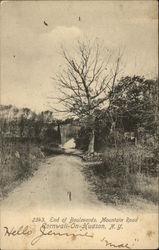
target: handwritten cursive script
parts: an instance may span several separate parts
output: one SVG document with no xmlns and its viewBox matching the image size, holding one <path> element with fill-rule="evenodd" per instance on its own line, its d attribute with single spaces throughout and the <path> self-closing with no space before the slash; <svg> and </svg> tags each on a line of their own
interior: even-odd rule
<svg viewBox="0 0 159 250">
<path fill-rule="evenodd" d="M 8 227 L 3 227 L 5 228 L 5 232 L 4 236 L 13 236 L 20 235 L 24 235 L 28 236 L 32 234 L 32 230 L 31 229 L 27 224 L 27 226 L 23 226 L 23 225 L 21 226 L 17 229 L 16 230 L 13 226 L 11 230 L 10 231 Z"/>
<path fill-rule="evenodd" d="M 100 241 L 105 243 L 105 246 L 107 246 L 115 248 L 121 248 L 124 249 L 122 248 L 131 249 L 128 245 L 128 243 L 124 244 L 117 244 L 117 245 L 111 242 L 110 242 L 104 237 L 105 238 L 101 239 L 102 240 Z"/>
<path fill-rule="evenodd" d="M 75 234 L 76 233 L 71 233 L 63 232 L 65 233 L 56 232 L 52 230 L 47 230 L 44 224 L 40 227 L 40 234 L 36 236 L 36 237 L 32 239 L 31 244 L 31 245 L 35 245 L 41 238 L 48 236 L 58 236 L 63 237 L 61 236 L 72 237 L 87 237 L 91 238 L 94 236 L 87 233 L 89 232 L 87 232 L 83 234 L 79 233 Z M 11 230 L 7 227 L 3 227 L 5 228 L 5 232 L 4 236 L 18 236 L 23 235 L 28 236 L 34 233 L 28 225 L 26 226 L 21 226 L 17 229 L 14 228 L 14 226 Z"/>
<path fill-rule="evenodd" d="M 75 237 L 79 236 L 84 237 L 91 237 L 92 239 L 93 235 L 89 235 L 87 231 L 85 234 L 78 233 L 80 234 L 68 233 L 64 233 L 56 232 L 52 230 L 47 231 L 45 227 L 45 225 L 42 225 L 40 228 L 40 230 L 41 234 L 37 236 L 31 241 L 31 245 L 35 245 L 42 237 L 47 236 L 63 236 L 72 237 L 70 236 Z"/>
</svg>

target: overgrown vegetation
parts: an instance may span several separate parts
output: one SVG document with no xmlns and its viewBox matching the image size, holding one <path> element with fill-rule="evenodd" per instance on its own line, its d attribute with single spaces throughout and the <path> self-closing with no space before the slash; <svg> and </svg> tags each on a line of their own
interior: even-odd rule
<svg viewBox="0 0 159 250">
<path fill-rule="evenodd" d="M 57 143 L 59 143 L 61 138 L 60 137 L 59 125 L 57 120 L 53 117 L 53 113 L 50 111 L 45 111 L 38 114 L 37 114 L 29 109 L 25 108 L 19 109 L 14 106 L 10 105 L 6 106 L 7 105 L 0 105 L 0 135 L 4 138 L 21 138 L 28 139 L 34 141 L 41 141 L 46 142 L 53 141 Z"/>
<path fill-rule="evenodd" d="M 58 146 L 61 140 L 58 122 L 53 118 L 52 112 L 48 111 L 42 112 L 38 115 L 27 108 L 19 109 L 11 105 L 6 106 L 1 104 L 0 109 L 0 160 L 1 158 L 0 167 L 1 174 L 0 179 L 0 191 L 1 189 L 0 197 L 2 198 L 6 196 L 13 188 L 25 179 L 26 179 L 33 175 L 33 174 L 37 168 L 39 160 L 43 159 L 46 156 L 52 155 L 56 155 L 63 152 Z"/>
<path fill-rule="evenodd" d="M 39 160 L 44 158 L 44 155 L 40 148 L 38 144 L 24 140 L 10 139 L 6 138 L 8 139 L 1 138 L 0 149 L 0 157 L 1 161 L 0 168 L 1 175 L 0 176 L 0 188 L 1 192 L 0 194 L 0 198 L 4 198 L 13 188 L 25 179 L 26 179 L 33 175 L 33 174 L 37 169 L 38 164 Z"/>
<path fill-rule="evenodd" d="M 99 199 L 107 203 L 112 203 L 116 205 L 130 202 L 132 198 L 142 198 L 157 204 L 158 200 L 158 183 L 156 175 L 157 175 L 157 161 L 156 157 L 155 152 L 151 152 L 145 148 L 137 148 L 134 146 L 128 146 L 130 147 L 125 147 L 117 151 L 115 148 L 107 148 L 103 155 L 103 162 L 99 165 L 88 165 L 84 168 L 84 172 L 88 181 L 92 184 L 92 188 L 96 193 Z M 152 166 L 147 159 L 154 159 Z"/>
<path fill-rule="evenodd" d="M 95 154 L 90 157 L 87 153 L 87 148 L 90 135 L 89 133 L 90 129 L 89 126 L 83 125 L 76 139 L 76 146 L 84 150 L 86 153 L 84 159 L 91 163 L 86 165 L 84 172 L 87 178 L 92 184 L 93 189 L 97 194 L 98 198 L 106 203 L 122 204 L 122 203 L 131 201 L 132 197 L 143 199 L 157 204 L 158 200 L 158 182 L 157 182 L 159 158 L 158 151 L 158 137 L 159 133 L 158 120 L 158 98 L 157 91 L 158 81 L 154 79 L 147 79 L 139 76 L 129 77 L 128 76 L 119 80 L 117 85 L 114 87 L 114 91 L 109 93 L 110 97 L 109 107 L 100 110 L 96 110 L 95 131 L 95 148 L 96 152 L 102 152 L 102 157 L 100 156 L 102 163 L 92 166 L 92 161 L 96 161 L 97 157 Z"/>
</svg>

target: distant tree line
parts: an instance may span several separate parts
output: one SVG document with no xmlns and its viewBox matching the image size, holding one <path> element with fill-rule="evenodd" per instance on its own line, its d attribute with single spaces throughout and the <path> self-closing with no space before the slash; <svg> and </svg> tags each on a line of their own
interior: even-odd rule
<svg viewBox="0 0 159 250">
<path fill-rule="evenodd" d="M 60 137 L 59 124 L 57 120 L 53 117 L 53 113 L 50 111 L 45 111 L 38 114 L 34 112 L 27 108 L 25 108 L 19 109 L 11 105 L 1 105 L 0 108 L 0 131 L 1 137 L 6 138 L 14 138 L 42 140 L 55 140 L 60 141 Z"/>
</svg>

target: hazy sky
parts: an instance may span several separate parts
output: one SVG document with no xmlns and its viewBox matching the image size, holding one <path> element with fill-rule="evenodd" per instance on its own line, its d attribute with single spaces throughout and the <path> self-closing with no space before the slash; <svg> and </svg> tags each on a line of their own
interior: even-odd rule
<svg viewBox="0 0 159 250">
<path fill-rule="evenodd" d="M 74 44 L 76 40 L 86 36 L 90 39 L 98 38 L 102 40 L 107 47 L 111 49 L 113 48 L 126 47 L 125 56 L 125 74 L 138 74 L 150 77 L 157 74 L 157 10 L 157 1 L 65 1 L 24 1 L 8 1 L 1 3 L 1 22 L 2 26 L 1 33 L 1 104 L 12 104 L 18 107 L 28 107 L 36 111 L 44 110 L 48 109 L 47 105 L 48 101 L 47 96 L 54 95 L 55 97 L 57 87 L 51 78 L 55 74 L 59 67 L 63 62 L 59 53 L 58 53 L 61 43 L 71 52 Z M 48 26 L 43 25 L 45 20 L 48 24 Z M 79 22 L 79 15 L 81 19 Z"/>
</svg>

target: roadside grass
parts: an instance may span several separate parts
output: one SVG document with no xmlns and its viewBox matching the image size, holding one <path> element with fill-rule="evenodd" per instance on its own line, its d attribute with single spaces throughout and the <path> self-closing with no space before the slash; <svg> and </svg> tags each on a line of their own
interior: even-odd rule
<svg viewBox="0 0 159 250">
<path fill-rule="evenodd" d="M 0 160 L 1 158 L 0 167 L 0 173 L 1 171 L 0 180 L 0 199 L 2 199 L 7 196 L 10 191 L 11 191 L 18 185 L 23 181 L 33 175 L 33 173 L 37 170 L 38 164 L 39 159 L 40 159 L 44 158 L 44 154 L 42 152 L 40 148 L 37 144 L 29 142 L 23 142 L 19 140 L 2 140 L 0 146 Z"/>
<path fill-rule="evenodd" d="M 139 174 L 139 173 L 134 176 L 134 185 L 131 186 L 134 188 L 135 193 L 144 199 L 147 199 L 145 200 L 150 201 L 156 204 L 158 203 L 158 179 L 159 178 L 150 176 L 146 176 L 143 174 Z M 133 177 L 132 178 L 133 180 Z"/>
<path fill-rule="evenodd" d="M 150 159 L 152 156 L 152 152 L 145 148 L 138 148 L 134 146 L 130 146 L 128 147 L 124 147 L 119 150 L 113 148 L 109 148 L 104 151 L 103 156 L 103 160 L 101 164 L 97 164 L 91 165 L 87 164 L 83 169 L 86 178 L 91 185 L 92 189 L 97 195 L 97 197 L 105 203 L 110 204 L 119 205 L 126 204 L 130 203 L 132 199 L 136 199 L 141 198 L 148 202 L 152 202 L 157 205 L 158 201 L 158 182 L 156 166 L 156 162 L 153 161 L 153 167 L 151 161 L 145 161 L 146 158 Z"/>
</svg>

